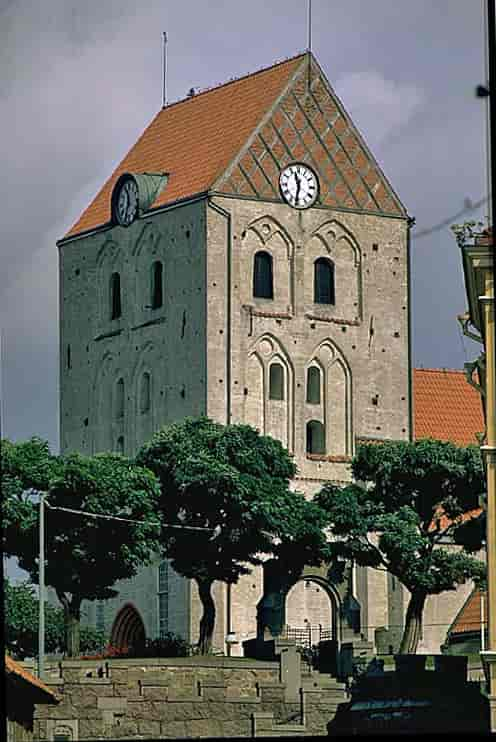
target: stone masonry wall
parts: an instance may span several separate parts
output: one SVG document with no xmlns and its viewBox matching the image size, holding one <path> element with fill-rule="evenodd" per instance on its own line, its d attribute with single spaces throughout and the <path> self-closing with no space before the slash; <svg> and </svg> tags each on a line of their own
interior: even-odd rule
<svg viewBox="0 0 496 742">
<path fill-rule="evenodd" d="M 297 729 L 303 734 L 325 734 L 327 721 L 334 715 L 338 703 L 344 700 L 342 689 L 334 687 L 326 689 L 311 683 L 301 691 L 299 700 L 285 701 L 286 685 L 280 681 L 280 663 L 221 658 L 186 658 L 174 660 L 112 660 L 107 662 L 95 661 L 65 661 L 48 669 L 47 683 L 63 700 L 56 706 L 37 705 L 34 717 L 34 734 L 36 739 L 50 741 L 63 729 L 71 734 L 73 740 L 98 739 L 124 739 L 258 736 L 279 729 L 282 734 Z"/>
</svg>

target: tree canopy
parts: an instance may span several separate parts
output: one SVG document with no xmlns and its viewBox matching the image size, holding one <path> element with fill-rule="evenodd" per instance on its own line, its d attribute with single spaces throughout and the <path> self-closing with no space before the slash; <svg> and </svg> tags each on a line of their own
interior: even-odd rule
<svg viewBox="0 0 496 742">
<path fill-rule="evenodd" d="M 18 558 L 20 567 L 28 572 L 33 582 L 38 580 L 38 502 L 33 501 L 33 489 L 46 492 L 45 529 L 45 583 L 53 587 L 65 610 L 68 656 L 76 656 L 79 651 L 79 629 L 81 600 L 105 599 L 117 594 L 113 586 L 117 580 L 132 577 L 140 565 L 147 562 L 158 547 L 159 526 L 156 514 L 159 486 L 153 474 L 123 456 L 112 454 L 100 454 L 90 457 L 74 454 L 57 457 L 50 456 L 47 444 L 37 439 L 15 444 L 2 440 L 2 485 L 6 484 L 2 501 L 2 513 L 7 524 L 4 537 L 5 552 Z M 92 514 L 103 514 L 139 521 L 139 524 L 94 517 L 68 512 L 77 510 Z"/>
<path fill-rule="evenodd" d="M 173 525 L 206 528 L 210 531 L 201 531 L 164 528 L 164 548 L 176 572 L 196 581 L 203 606 L 203 614 L 200 625 L 200 650 L 205 653 L 210 651 L 215 621 L 215 607 L 210 590 L 215 580 L 234 584 L 241 575 L 249 573 L 252 566 L 261 563 L 263 553 L 284 562 L 285 568 L 299 571 L 306 562 L 320 563 L 326 548 L 326 541 L 322 532 L 323 514 L 316 506 L 305 501 L 303 496 L 290 490 L 289 483 L 296 470 L 293 460 L 280 442 L 259 432 L 247 425 L 221 425 L 205 417 L 186 419 L 161 430 L 139 452 L 136 462 L 151 469 L 159 478 L 162 492 L 160 510 L 163 521 Z"/>
<path fill-rule="evenodd" d="M 314 501 L 326 511 L 334 539 L 329 545 L 332 556 L 338 560 L 351 559 L 361 565 L 386 570 L 396 577 L 411 593 L 400 652 L 416 652 L 420 635 L 422 614 L 427 596 L 455 589 L 469 578 L 480 582 L 485 573 L 485 564 L 454 545 L 453 536 L 468 513 L 474 510 L 486 486 L 478 447 L 459 448 L 452 444 L 433 440 L 422 440 L 415 442 L 389 442 L 382 444 L 361 446 L 351 465 L 356 483 L 341 488 L 327 483 Z"/>
<path fill-rule="evenodd" d="M 8 651 L 17 659 L 23 660 L 27 657 L 34 657 L 38 655 L 38 639 L 39 601 L 33 585 L 28 581 L 24 581 L 18 584 L 11 584 L 9 580 L 4 578 L 4 628 L 5 644 Z M 65 653 L 66 641 L 64 619 L 64 611 L 45 602 L 45 649 L 50 653 Z M 82 652 L 90 652 L 101 648 L 104 641 L 104 633 L 84 626 L 81 631 L 80 640 Z"/>
</svg>

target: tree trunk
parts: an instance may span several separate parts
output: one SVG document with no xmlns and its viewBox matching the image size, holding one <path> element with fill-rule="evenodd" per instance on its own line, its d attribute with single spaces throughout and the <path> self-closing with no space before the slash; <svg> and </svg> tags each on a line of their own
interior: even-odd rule
<svg viewBox="0 0 496 742">
<path fill-rule="evenodd" d="M 418 644 L 421 636 L 423 612 L 427 595 L 425 592 L 414 592 L 411 595 L 407 610 L 405 626 L 399 652 L 401 654 L 415 654 L 417 650 Z"/>
<path fill-rule="evenodd" d="M 197 579 L 199 594 L 203 609 L 203 614 L 200 623 L 199 648 L 201 655 L 206 655 L 211 653 L 212 645 L 212 640 L 215 623 L 215 604 L 211 594 L 212 580 L 203 580 Z"/>
<path fill-rule="evenodd" d="M 73 596 L 71 601 L 65 594 L 57 593 L 58 597 L 63 606 L 64 610 L 65 637 L 66 649 L 66 657 L 71 658 L 78 657 L 80 653 L 80 612 L 81 600 Z"/>
</svg>

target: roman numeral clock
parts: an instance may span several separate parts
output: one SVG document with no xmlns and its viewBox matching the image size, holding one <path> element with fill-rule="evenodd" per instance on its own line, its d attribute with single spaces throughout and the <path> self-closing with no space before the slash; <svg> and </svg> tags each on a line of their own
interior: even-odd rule
<svg viewBox="0 0 496 742">
<path fill-rule="evenodd" d="M 311 168 L 306 165 L 299 163 L 293 163 L 284 168 L 280 173 L 279 184 L 282 197 L 288 204 L 294 208 L 301 209 L 309 208 L 316 202 L 319 192 L 319 185 L 317 176 Z"/>
</svg>

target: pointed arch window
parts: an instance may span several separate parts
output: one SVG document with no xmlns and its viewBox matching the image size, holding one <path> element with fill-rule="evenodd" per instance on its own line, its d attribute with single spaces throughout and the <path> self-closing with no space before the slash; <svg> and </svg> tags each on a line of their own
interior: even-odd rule
<svg viewBox="0 0 496 742">
<path fill-rule="evenodd" d="M 163 306 L 163 265 L 161 261 L 155 261 L 152 265 L 152 274 L 151 297 L 151 309 L 157 309 Z"/>
<path fill-rule="evenodd" d="M 284 371 L 283 367 L 280 363 L 274 362 L 269 366 L 269 399 L 274 400 L 284 400 Z"/>
<path fill-rule="evenodd" d="M 267 251 L 258 251 L 254 257 L 253 286 L 253 296 L 259 298 L 273 299 L 273 272 L 272 257 Z"/>
<path fill-rule="evenodd" d="M 116 447 L 116 452 L 123 455 L 124 453 L 124 438 L 123 436 L 119 436 L 117 440 Z"/>
<path fill-rule="evenodd" d="M 120 419 L 124 417 L 124 408 L 125 394 L 124 381 L 122 377 L 117 381 L 116 388 L 116 399 L 115 410 L 116 418 Z"/>
<path fill-rule="evenodd" d="M 120 274 L 117 272 L 113 272 L 111 278 L 110 284 L 111 300 L 111 319 L 114 320 L 120 318 L 122 314 L 121 293 L 121 289 Z"/>
<path fill-rule="evenodd" d="M 307 392 L 306 399 L 307 403 L 316 404 L 320 404 L 321 400 L 321 370 L 316 366 L 309 366 L 307 373 Z"/>
<path fill-rule="evenodd" d="M 330 259 L 324 258 L 318 258 L 314 264 L 314 303 L 327 304 L 335 305 L 335 300 L 334 264 Z"/>
<path fill-rule="evenodd" d="M 139 399 L 140 397 L 140 412 L 145 413 L 149 412 L 151 403 L 151 378 L 149 372 L 144 372 L 141 377 L 140 382 Z"/>
<path fill-rule="evenodd" d="M 325 454 L 325 431 L 324 426 L 320 421 L 312 420 L 307 423 L 306 430 L 306 452 L 309 454 Z"/>
</svg>

